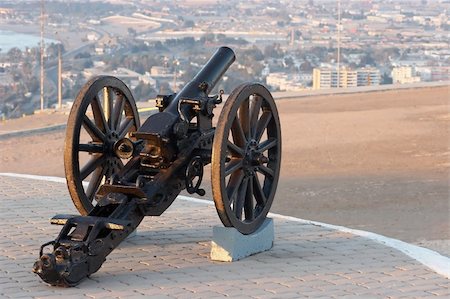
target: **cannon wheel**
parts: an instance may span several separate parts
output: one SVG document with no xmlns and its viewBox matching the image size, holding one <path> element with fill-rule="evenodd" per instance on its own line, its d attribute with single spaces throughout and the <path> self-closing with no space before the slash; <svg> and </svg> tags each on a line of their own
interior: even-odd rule
<svg viewBox="0 0 450 299">
<path fill-rule="evenodd" d="M 240 86 L 233 91 L 225 103 L 216 128 L 212 153 L 212 190 L 215 204 L 219 217 L 224 225 L 228 227 L 234 227 L 243 234 L 250 234 L 259 228 L 263 223 L 272 204 L 278 183 L 281 159 L 281 134 L 279 117 L 275 103 L 269 91 L 263 85 L 247 83 Z"/>
<path fill-rule="evenodd" d="M 65 173 L 69 191 L 75 206 L 82 215 L 86 215 L 94 206 L 95 195 L 103 183 L 121 169 L 126 161 L 121 159 L 115 154 L 114 146 L 117 141 L 128 137 L 131 132 L 136 132 L 140 125 L 139 116 L 134 99 L 130 91 L 122 81 L 114 77 L 108 76 L 100 76 L 92 79 L 84 85 L 74 102 L 68 120 L 66 133 L 64 159 Z M 86 179 L 90 183 L 83 183 Z"/>
</svg>

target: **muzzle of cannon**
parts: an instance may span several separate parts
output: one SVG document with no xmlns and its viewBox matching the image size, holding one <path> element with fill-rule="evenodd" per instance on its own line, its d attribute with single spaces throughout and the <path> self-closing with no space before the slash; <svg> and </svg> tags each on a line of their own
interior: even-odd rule
<svg viewBox="0 0 450 299">
<path fill-rule="evenodd" d="M 159 216 L 169 207 L 182 190 L 204 196 L 205 192 L 201 187 L 205 165 L 211 164 L 211 177 L 213 197 L 219 217 L 225 226 L 233 227 L 243 234 L 251 234 L 263 223 L 272 204 L 278 183 L 281 159 L 281 138 L 280 123 L 275 103 L 270 93 L 263 85 L 256 83 L 246 83 L 239 86 L 228 96 L 218 120 L 217 126 L 213 127 L 214 108 L 222 102 L 222 91 L 217 95 L 210 96 L 211 92 L 235 59 L 235 53 L 229 48 L 221 46 L 195 77 L 176 94 L 158 96 L 155 103 L 160 111 L 148 117 L 141 126 L 135 102 L 130 91 L 124 83 L 115 77 L 107 76 L 96 77 L 87 82 L 76 98 L 68 119 L 66 135 L 64 161 L 67 184 L 71 198 L 81 215 L 57 215 L 51 219 L 51 223 L 64 226 L 55 240 L 42 245 L 39 256 L 33 267 L 33 271 L 49 284 L 60 286 L 75 286 L 84 278 L 99 270 L 107 255 L 135 230 L 145 216 Z"/>
</svg>

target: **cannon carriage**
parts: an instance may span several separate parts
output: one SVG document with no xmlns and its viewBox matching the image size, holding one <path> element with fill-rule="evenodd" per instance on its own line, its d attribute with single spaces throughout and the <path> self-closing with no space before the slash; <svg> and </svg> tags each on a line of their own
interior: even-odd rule
<svg viewBox="0 0 450 299">
<path fill-rule="evenodd" d="M 55 215 L 50 223 L 64 225 L 56 240 L 41 245 L 40 256 L 33 269 L 43 280 L 52 285 L 73 286 L 100 268 L 107 255 L 137 227 L 144 217 L 161 215 L 173 202 L 182 190 L 203 196 L 206 192 L 201 188 L 204 166 L 211 164 L 211 180 L 213 197 L 218 215 L 224 225 L 235 228 L 243 234 L 251 234 L 261 226 L 269 211 L 277 188 L 281 159 L 281 138 L 280 123 L 276 106 L 271 94 L 263 85 L 256 83 L 241 84 L 227 98 L 215 127 L 213 126 L 214 108 L 222 102 L 222 92 L 213 96 L 208 95 L 235 59 L 235 53 L 229 48 L 221 46 L 195 77 L 176 94 L 157 97 L 156 102 L 159 111 L 148 117 L 141 125 L 135 102 L 130 91 L 124 83 L 115 77 L 102 76 L 91 79 L 82 89 L 76 99 L 69 116 L 66 135 L 64 160 L 67 183 L 72 200 L 81 215 Z"/>
</svg>

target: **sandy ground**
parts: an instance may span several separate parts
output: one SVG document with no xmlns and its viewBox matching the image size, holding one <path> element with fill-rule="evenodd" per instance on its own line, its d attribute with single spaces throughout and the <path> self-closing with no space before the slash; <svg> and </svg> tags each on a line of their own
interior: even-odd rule
<svg viewBox="0 0 450 299">
<path fill-rule="evenodd" d="M 298 100 L 282 100 L 277 102 L 282 124 L 283 148 L 282 173 L 272 211 L 283 214 L 371 231 L 410 242 L 420 244 L 450 255 L 449 183 L 450 163 L 450 100 L 449 87 L 438 87 L 409 90 L 377 92 L 302 98 Z M 19 138 L 0 139 L 0 172 L 11 172 L 64 176 L 62 156 L 64 139 L 63 130 L 49 133 Z M 39 115 L 6 122 L 0 124 L 0 133 L 10 131 L 61 123 L 68 117 L 63 114 L 52 114 L 47 116 Z M 207 194 L 210 198 L 209 178 L 205 178 Z"/>
</svg>

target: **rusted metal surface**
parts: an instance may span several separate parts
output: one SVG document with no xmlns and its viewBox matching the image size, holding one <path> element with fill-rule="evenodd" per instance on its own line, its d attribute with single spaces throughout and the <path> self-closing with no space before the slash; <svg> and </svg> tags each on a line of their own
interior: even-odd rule
<svg viewBox="0 0 450 299">
<path fill-rule="evenodd" d="M 212 183 L 214 199 L 219 217 L 225 226 L 232 226 L 244 234 L 251 234 L 262 224 L 272 204 L 278 180 L 281 157 L 281 137 L 280 124 L 274 100 L 268 90 L 260 84 L 243 84 L 230 95 L 220 116 L 217 128 L 212 127 L 213 109 L 222 102 L 222 94 L 209 96 L 211 91 L 235 59 L 234 52 L 230 48 L 223 47 L 218 49 L 197 75 L 179 93 L 156 98 L 159 112 L 149 116 L 141 126 L 134 99 L 125 84 L 117 78 L 106 76 L 97 77 L 89 81 L 80 92 L 70 113 L 67 128 L 65 155 L 65 168 L 68 187 L 74 204 L 83 216 L 71 215 L 56 215 L 50 223 L 64 225 L 57 239 L 41 246 L 40 257 L 32 269 L 48 284 L 63 286 L 74 286 L 84 278 L 98 270 L 109 253 L 137 227 L 144 217 L 161 215 L 172 203 L 179 193 L 183 190 L 203 196 L 205 192 L 201 187 L 204 166 L 212 163 Z"/>
</svg>

